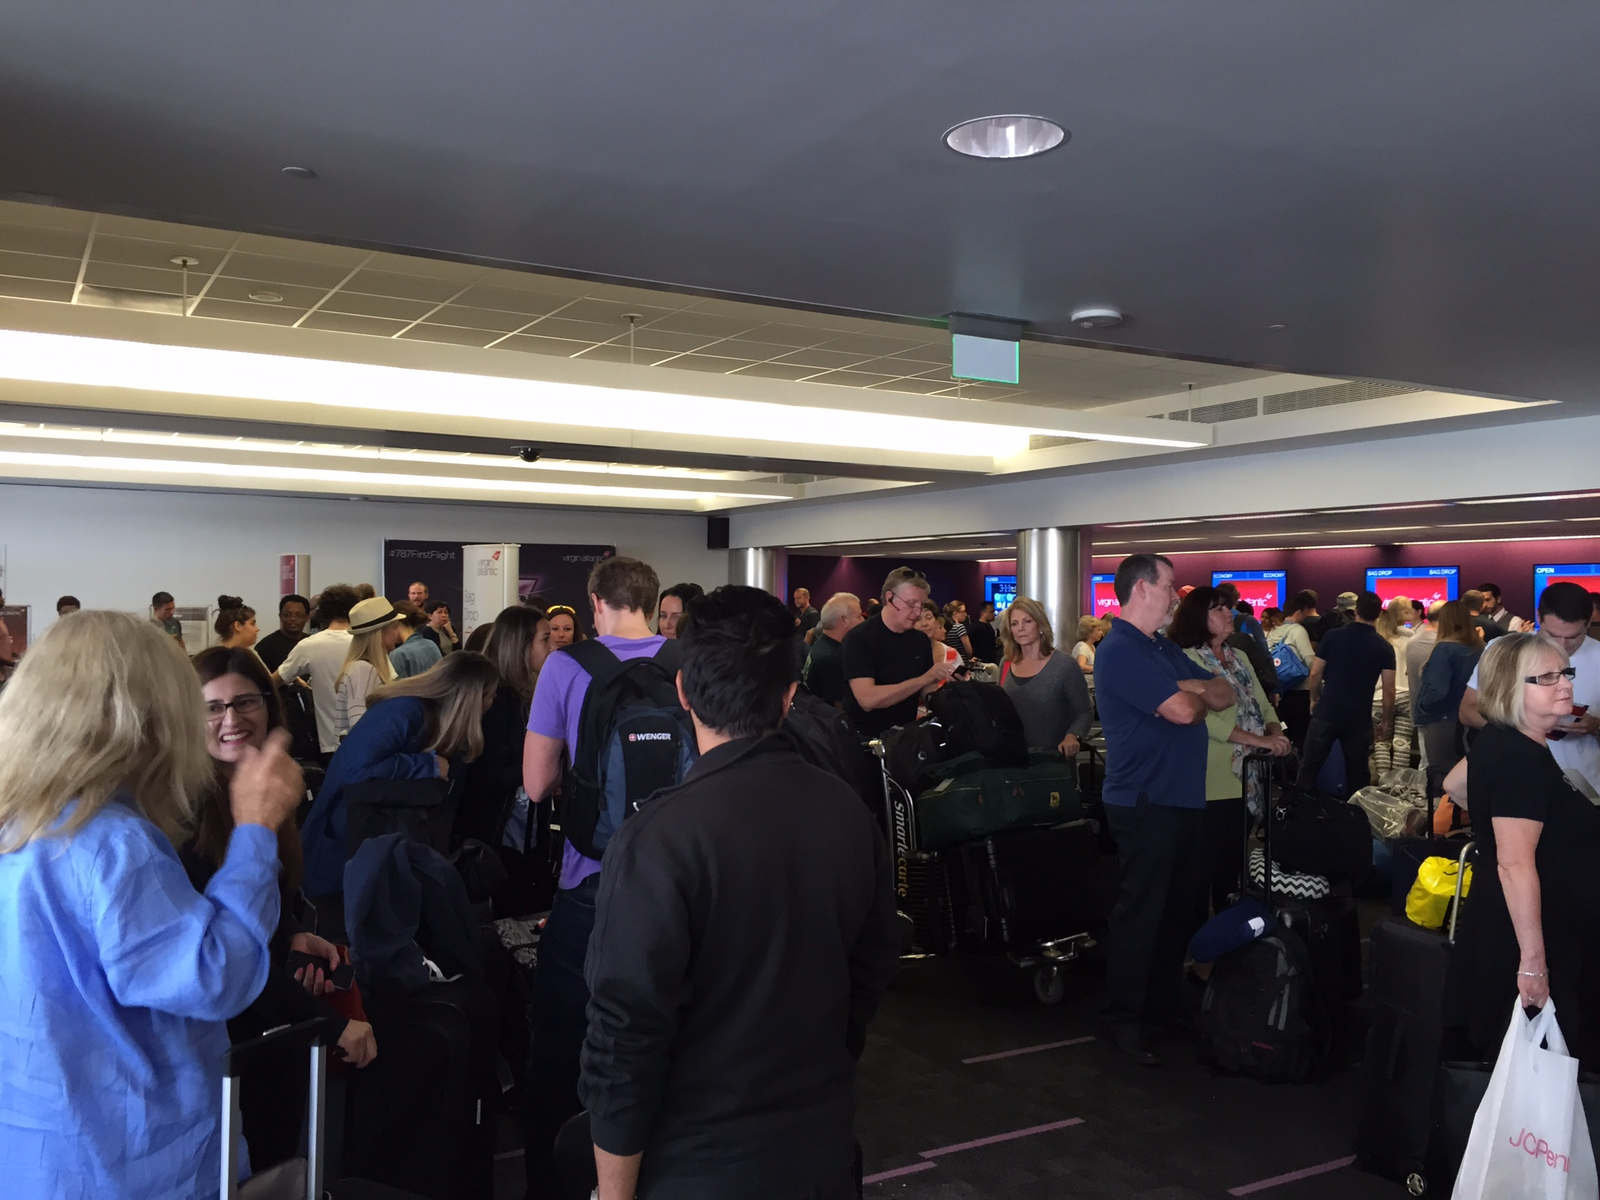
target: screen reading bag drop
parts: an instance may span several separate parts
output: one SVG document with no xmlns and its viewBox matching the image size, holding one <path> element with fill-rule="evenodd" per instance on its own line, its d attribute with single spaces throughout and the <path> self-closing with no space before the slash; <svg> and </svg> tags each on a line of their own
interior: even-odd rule
<svg viewBox="0 0 1600 1200">
<path fill-rule="evenodd" d="M 1394 598 L 1402 596 L 1421 602 L 1426 609 L 1436 602 L 1457 599 L 1459 594 L 1459 568 L 1454 566 L 1428 567 L 1371 568 L 1366 571 L 1366 588 L 1379 596 L 1385 604 Z"/>
</svg>

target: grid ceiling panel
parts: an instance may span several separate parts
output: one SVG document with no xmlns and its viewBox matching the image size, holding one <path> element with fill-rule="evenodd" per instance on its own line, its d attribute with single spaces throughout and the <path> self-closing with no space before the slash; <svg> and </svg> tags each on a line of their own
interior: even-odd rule
<svg viewBox="0 0 1600 1200">
<path fill-rule="evenodd" d="M 669 369 L 824 382 L 845 386 L 1083 408 L 1259 377 L 1268 373 L 1030 341 L 1022 344 L 1022 386 L 959 384 L 949 377 L 949 339 L 940 327 L 784 308 L 314 243 L 0 201 L 0 296 L 70 303 L 87 244 L 90 253 L 83 281 L 113 297 L 133 292 L 178 297 L 183 274 L 168 261 L 180 253 L 200 260 L 187 279 L 195 317 L 302 327 L 606 361 L 629 361 L 627 313 L 637 313 L 633 361 Z M 250 294 L 279 294 L 278 302 L 251 301 Z"/>
</svg>

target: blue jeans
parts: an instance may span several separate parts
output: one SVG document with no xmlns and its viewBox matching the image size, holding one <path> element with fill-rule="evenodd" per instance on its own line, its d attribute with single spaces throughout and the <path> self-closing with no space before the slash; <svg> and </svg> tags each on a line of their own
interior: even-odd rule
<svg viewBox="0 0 1600 1200">
<path fill-rule="evenodd" d="M 555 1195 L 554 1149 L 556 1137 L 563 1123 L 583 1109 L 577 1095 L 581 1051 L 587 1031 L 588 992 L 584 971 L 588 942 L 595 923 L 598 875 L 592 875 L 571 889 L 558 891 L 539 944 L 530 1017 L 531 1032 L 527 1076 L 527 1137 L 525 1158 L 529 1200 L 547 1200 Z"/>
</svg>

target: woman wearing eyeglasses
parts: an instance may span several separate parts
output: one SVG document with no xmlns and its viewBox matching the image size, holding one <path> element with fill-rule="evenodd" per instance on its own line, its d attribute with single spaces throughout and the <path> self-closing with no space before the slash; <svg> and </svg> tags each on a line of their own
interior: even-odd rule
<svg viewBox="0 0 1600 1200">
<path fill-rule="evenodd" d="M 1496 638 L 1484 652 L 1479 667 L 1478 709 L 1487 721 L 1466 758 L 1445 780 L 1448 792 L 1470 810 L 1478 854 L 1469 900 L 1463 908 L 1464 933 L 1473 979 L 1469 1003 L 1469 1035 L 1488 1058 L 1496 1054 L 1516 1000 L 1539 1009 L 1552 997 L 1569 1049 L 1592 1071 L 1600 1059 L 1600 908 L 1594 887 L 1600 855 L 1600 810 L 1570 784 L 1549 749 L 1549 739 L 1572 711 L 1572 668 L 1565 652 L 1541 635 L 1518 633 Z"/>
<path fill-rule="evenodd" d="M 246 750 L 260 751 L 271 730 L 284 727 L 283 706 L 266 668 L 252 650 L 219 646 L 200 652 L 194 660 L 205 702 L 207 746 L 215 771 L 179 856 L 196 889 L 203 891 L 224 862 L 234 826 L 227 785 Z M 277 829 L 281 915 L 269 946 L 271 965 L 264 988 L 246 1010 L 228 1022 L 231 1041 L 249 1040 L 272 1028 L 313 1018 L 341 1018 L 314 997 L 333 989 L 319 971 L 289 973 L 286 955 L 295 950 L 327 959 L 330 973 L 341 962 L 336 948 L 304 928 L 301 895 L 302 855 L 299 834 L 291 819 Z M 243 1121 L 253 1169 L 259 1171 L 295 1156 L 304 1120 L 305 1076 L 297 1059 L 245 1072 L 241 1094 Z M 348 1019 L 337 1042 L 342 1055 L 359 1068 L 368 1065 L 377 1053 L 371 1024 Z"/>
</svg>

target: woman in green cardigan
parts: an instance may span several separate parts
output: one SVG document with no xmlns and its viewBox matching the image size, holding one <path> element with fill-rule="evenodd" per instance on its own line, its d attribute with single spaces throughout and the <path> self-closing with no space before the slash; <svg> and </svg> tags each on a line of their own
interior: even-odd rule
<svg viewBox="0 0 1600 1200">
<path fill-rule="evenodd" d="M 1196 587 L 1181 600 L 1167 633 L 1197 664 L 1231 682 L 1238 700 L 1235 706 L 1209 713 L 1206 720 L 1209 738 L 1206 785 L 1205 847 L 1212 909 L 1220 911 L 1241 888 L 1247 813 L 1243 759 L 1248 751 L 1262 751 L 1274 755 L 1288 755 L 1291 745 L 1247 657 L 1227 644 L 1235 632 L 1232 612 L 1214 587 Z M 1259 814 L 1264 798 L 1261 794 L 1262 782 L 1258 774 L 1251 778 L 1248 810 Z"/>
</svg>

